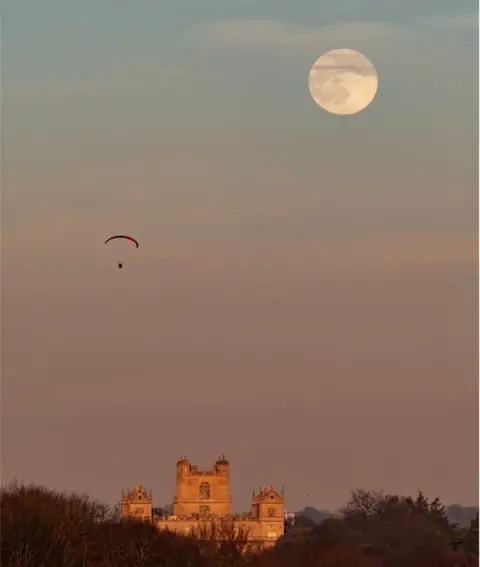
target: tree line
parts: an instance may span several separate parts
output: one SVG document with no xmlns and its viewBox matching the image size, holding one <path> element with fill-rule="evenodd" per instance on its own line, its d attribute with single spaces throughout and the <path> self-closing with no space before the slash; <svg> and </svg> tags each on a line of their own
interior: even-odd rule
<svg viewBox="0 0 480 567">
<path fill-rule="evenodd" d="M 466 529 L 449 522 L 445 507 L 438 498 L 430 500 L 420 491 L 415 498 L 364 490 L 354 490 L 344 507 L 316 526 L 301 520 L 289 528 L 272 549 L 260 551 L 250 550 L 243 533 L 237 531 L 227 519 L 219 526 L 193 531 L 186 536 L 158 530 L 152 524 L 131 520 L 122 520 L 118 508 L 111 508 L 84 495 L 61 493 L 39 486 L 14 483 L 1 490 L 1 565 L 5 567 L 405 567 L 470 567 L 478 564 L 478 513 Z"/>
</svg>

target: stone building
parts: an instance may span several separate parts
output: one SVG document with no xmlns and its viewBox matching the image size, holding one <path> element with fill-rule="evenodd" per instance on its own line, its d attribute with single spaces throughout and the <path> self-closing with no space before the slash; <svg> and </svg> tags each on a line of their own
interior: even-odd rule
<svg viewBox="0 0 480 567">
<path fill-rule="evenodd" d="M 122 492 L 121 513 L 123 518 L 138 519 L 144 521 L 152 521 L 152 491 L 146 491 L 142 486 L 138 486 L 126 492 Z"/>
<path fill-rule="evenodd" d="M 250 512 L 233 515 L 229 483 L 230 471 L 230 464 L 223 455 L 214 464 L 210 470 L 202 471 L 184 456 L 176 463 L 176 492 L 173 501 L 173 514 L 155 515 L 152 508 L 152 494 L 140 486 L 122 495 L 122 514 L 123 518 L 132 517 L 152 522 L 159 528 L 185 534 L 192 533 L 202 533 L 206 534 L 217 526 L 216 532 L 221 540 L 228 535 L 217 527 L 228 525 L 239 538 L 261 547 L 271 546 L 284 532 L 284 494 L 276 492 L 271 486 L 262 487 L 258 492 L 253 492 Z"/>
</svg>

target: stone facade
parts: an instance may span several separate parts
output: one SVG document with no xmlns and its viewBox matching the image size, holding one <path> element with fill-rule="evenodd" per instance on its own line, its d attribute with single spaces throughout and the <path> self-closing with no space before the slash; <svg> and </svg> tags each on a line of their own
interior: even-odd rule
<svg viewBox="0 0 480 567">
<path fill-rule="evenodd" d="M 150 521 L 152 518 L 152 493 L 146 491 L 142 486 L 138 486 L 131 490 L 122 493 L 121 512 L 123 518 L 132 518 L 144 521 Z"/>
<path fill-rule="evenodd" d="M 173 516 L 190 516 L 199 515 L 203 517 L 212 515 L 219 516 L 227 516 L 232 514 L 232 504 L 229 483 L 229 464 L 224 458 L 217 460 L 210 471 L 200 471 L 196 465 L 191 465 L 187 458 L 183 457 L 176 464 L 176 493 L 173 503 Z"/>
<path fill-rule="evenodd" d="M 215 463 L 210 470 L 202 471 L 195 465 L 191 464 L 185 456 L 176 463 L 176 492 L 173 502 L 173 514 L 160 516 L 152 514 L 152 494 L 140 486 L 122 494 L 122 514 L 123 518 L 132 517 L 152 522 L 159 528 L 185 534 L 194 533 L 206 538 L 225 539 L 246 541 L 252 545 L 267 547 L 273 545 L 284 532 L 284 494 L 276 492 L 271 486 L 262 487 L 259 492 L 253 491 L 251 509 L 248 513 L 233 515 L 229 481 L 230 465 L 223 455 Z"/>
</svg>

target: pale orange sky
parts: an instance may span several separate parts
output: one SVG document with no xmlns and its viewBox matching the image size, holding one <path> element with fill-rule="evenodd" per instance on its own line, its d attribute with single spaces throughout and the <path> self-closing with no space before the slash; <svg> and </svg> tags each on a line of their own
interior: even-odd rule
<svg viewBox="0 0 480 567">
<path fill-rule="evenodd" d="M 163 10 L 141 2 L 134 12 L 123 3 L 109 28 L 109 10 L 86 1 L 54 13 L 51 1 L 32 26 L 20 5 L 8 1 L 3 22 L 2 321 L 2 482 L 17 478 L 61 489 L 78 490 L 113 504 L 124 487 L 140 483 L 152 489 L 157 506 L 172 501 L 176 460 L 184 453 L 205 469 L 223 452 L 231 461 L 234 508 L 248 509 L 251 489 L 264 483 L 285 488 L 288 509 L 340 507 L 353 488 L 376 488 L 407 495 L 419 489 L 448 503 L 476 504 L 478 497 L 478 319 L 476 65 L 475 28 L 466 24 L 467 7 L 453 15 L 438 1 L 420 15 L 413 2 L 379 19 L 372 0 L 360 16 L 346 0 L 342 0 L 343 16 L 327 5 L 321 22 L 313 2 L 304 2 L 311 22 L 302 22 L 282 3 L 223 8 L 206 3 L 203 16 L 192 7 Z M 355 117 L 333 117 L 319 110 L 308 97 L 308 68 L 325 48 L 359 48 L 376 66 L 381 80 L 377 98 L 365 112 Z M 140 249 L 102 243 L 113 233 L 129 233 L 140 240 Z M 321 26 L 327 30 L 315 44 Z"/>
</svg>

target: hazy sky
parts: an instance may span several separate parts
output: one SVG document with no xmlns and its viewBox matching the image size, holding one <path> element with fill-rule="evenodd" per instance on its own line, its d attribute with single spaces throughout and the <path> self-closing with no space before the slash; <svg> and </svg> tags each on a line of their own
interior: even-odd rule
<svg viewBox="0 0 480 567">
<path fill-rule="evenodd" d="M 477 100 L 477 3 L 472 0 L 177 0 L 5 0 L 2 12 L 2 300 L 2 483 L 17 478 L 59 489 L 75 489 L 113 504 L 123 488 L 140 483 L 152 489 L 157 506 L 172 501 L 176 460 L 184 453 L 202 467 L 209 467 L 221 452 L 231 461 L 234 509 L 247 509 L 252 488 L 262 484 L 285 485 L 287 508 L 340 506 L 353 488 L 380 488 L 405 495 L 420 489 L 449 503 L 475 504 L 478 492 L 477 297 L 477 191 L 478 187 Z M 313 104 L 308 89 L 308 70 L 322 52 L 339 48 L 359 49 L 375 64 L 380 79 L 377 97 L 365 112 L 347 117 L 329 115 Z M 129 233 L 141 241 L 138 251 L 123 241 L 104 246 L 104 239 L 115 233 Z"/>
</svg>

